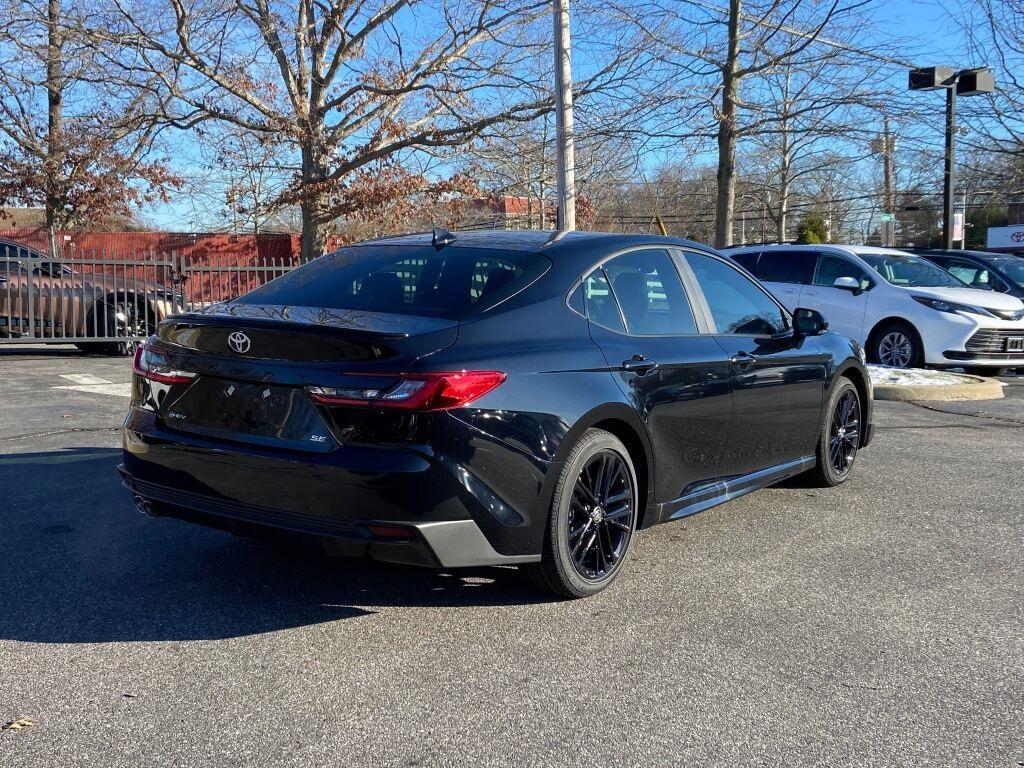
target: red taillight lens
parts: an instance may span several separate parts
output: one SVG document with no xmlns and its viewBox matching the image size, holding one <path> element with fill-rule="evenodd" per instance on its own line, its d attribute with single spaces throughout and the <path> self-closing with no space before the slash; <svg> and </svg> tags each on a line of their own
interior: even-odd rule
<svg viewBox="0 0 1024 768">
<path fill-rule="evenodd" d="M 494 389 L 506 380 L 506 374 L 499 371 L 462 371 L 415 374 L 387 374 L 375 373 L 366 375 L 400 377 L 399 383 L 387 389 L 336 389 L 313 387 L 308 389 L 311 399 L 320 405 L 355 405 L 398 408 L 412 410 L 443 410 L 465 406 Z"/>
<path fill-rule="evenodd" d="M 196 373 L 170 369 L 162 355 L 151 351 L 148 340 L 136 348 L 133 363 L 133 373 L 151 381 L 167 384 L 184 384 L 189 383 L 195 379 Z"/>
</svg>

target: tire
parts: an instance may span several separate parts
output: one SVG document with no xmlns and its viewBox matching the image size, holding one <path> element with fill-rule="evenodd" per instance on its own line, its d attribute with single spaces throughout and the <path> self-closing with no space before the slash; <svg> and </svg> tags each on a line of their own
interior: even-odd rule
<svg viewBox="0 0 1024 768">
<path fill-rule="evenodd" d="M 976 376 L 989 377 L 996 377 L 1004 375 L 1008 369 L 1004 368 L 979 366 L 962 366 L 965 373 Z"/>
<path fill-rule="evenodd" d="M 868 352 L 873 363 L 895 368 L 917 368 L 923 365 L 923 347 L 919 336 L 915 329 L 907 323 L 891 322 L 880 327 L 873 333 Z"/>
<path fill-rule="evenodd" d="M 119 331 L 124 331 L 126 335 L 140 334 L 146 336 L 152 333 L 154 329 L 151 323 L 144 322 L 148 314 L 143 311 L 143 320 L 139 319 L 139 304 L 135 301 L 118 298 L 115 304 L 102 300 L 92 309 L 87 320 L 87 328 L 103 329 L 106 336 L 112 328 L 119 332 L 111 335 L 120 335 Z M 88 353 L 120 357 L 131 357 L 140 343 L 126 338 L 126 341 L 106 342 L 86 342 L 75 344 L 78 348 Z M 102 314 L 94 324 L 92 315 L 97 312 Z M 120 313 L 126 320 L 118 319 Z"/>
<path fill-rule="evenodd" d="M 588 429 L 570 451 L 556 485 L 548 515 L 541 562 L 524 566 L 524 573 L 541 589 L 565 598 L 587 597 L 605 589 L 619 574 L 636 531 L 639 495 L 635 470 L 627 450 L 619 439 L 604 430 Z M 610 487 L 604 485 L 602 472 L 607 469 L 611 475 Z M 610 507 L 606 517 L 604 506 Z"/>
<path fill-rule="evenodd" d="M 860 445 L 862 417 L 863 410 L 859 393 L 850 379 L 840 378 L 839 383 L 834 387 L 829 399 L 816 450 L 817 465 L 809 474 L 813 486 L 820 487 L 835 487 L 845 482 L 851 474 Z M 851 421 L 844 413 L 840 413 L 840 405 L 844 410 L 851 401 L 854 408 Z M 844 462 L 837 461 L 836 449 L 841 452 Z M 855 422 L 855 434 L 851 435 L 850 423 Z"/>
</svg>

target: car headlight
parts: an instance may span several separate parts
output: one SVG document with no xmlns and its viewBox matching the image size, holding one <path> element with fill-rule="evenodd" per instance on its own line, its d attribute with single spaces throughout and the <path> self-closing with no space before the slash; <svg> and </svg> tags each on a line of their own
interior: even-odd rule
<svg viewBox="0 0 1024 768">
<path fill-rule="evenodd" d="M 993 318 L 997 316 L 991 311 L 982 307 L 957 303 L 939 299 L 914 295 L 913 299 L 923 305 L 941 312 L 952 313 L 964 313 L 975 314 Z"/>
</svg>

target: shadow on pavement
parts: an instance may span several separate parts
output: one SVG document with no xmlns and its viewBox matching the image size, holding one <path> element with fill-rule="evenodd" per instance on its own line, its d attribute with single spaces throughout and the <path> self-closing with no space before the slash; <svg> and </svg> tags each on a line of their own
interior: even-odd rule
<svg viewBox="0 0 1024 768">
<path fill-rule="evenodd" d="M 526 585 L 514 568 L 494 568 L 450 573 L 381 564 L 366 560 L 339 560 L 302 549 L 282 547 L 176 521 L 145 518 L 135 510 L 115 471 L 121 451 L 107 448 L 80 448 L 59 451 L 0 456 L 0 582 L 6 591 L 0 611 L 0 638 L 40 643 L 76 643 L 157 640 L 196 640 L 229 638 L 361 616 L 380 606 L 468 606 L 518 604 L 546 599 Z"/>
</svg>

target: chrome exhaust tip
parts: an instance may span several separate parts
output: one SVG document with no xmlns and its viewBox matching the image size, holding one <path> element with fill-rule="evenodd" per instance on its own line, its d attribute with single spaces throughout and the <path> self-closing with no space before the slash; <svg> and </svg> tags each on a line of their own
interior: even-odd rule
<svg viewBox="0 0 1024 768">
<path fill-rule="evenodd" d="M 141 496 L 137 494 L 132 497 L 136 508 L 139 512 L 151 518 L 155 518 L 156 516 L 149 501 L 148 501 Z"/>
</svg>

